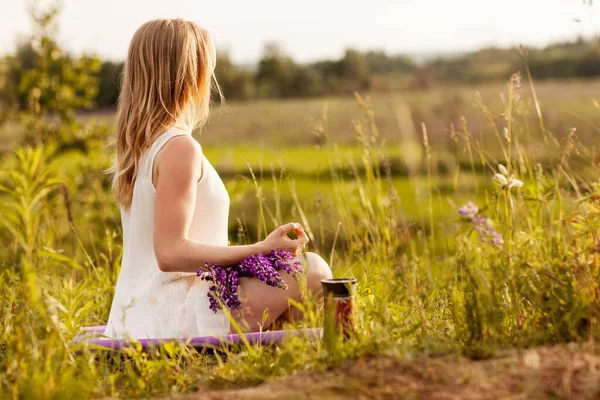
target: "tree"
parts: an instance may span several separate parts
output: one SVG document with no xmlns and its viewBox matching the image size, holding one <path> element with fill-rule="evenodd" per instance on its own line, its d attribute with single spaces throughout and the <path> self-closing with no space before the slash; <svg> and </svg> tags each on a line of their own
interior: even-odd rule
<svg viewBox="0 0 600 400">
<path fill-rule="evenodd" d="M 27 128 L 26 132 L 30 140 L 33 136 L 38 143 L 48 139 L 59 139 L 66 134 L 65 129 L 73 129 L 78 126 L 73 113 L 79 109 L 92 108 L 98 92 L 98 79 L 96 75 L 101 64 L 97 57 L 84 55 L 80 57 L 75 57 L 63 52 L 56 41 L 57 31 L 57 21 L 62 5 L 60 1 L 53 1 L 46 7 L 41 6 L 40 1 L 29 1 L 28 13 L 33 21 L 34 30 L 28 41 L 19 44 L 16 54 L 5 59 L 7 74 L 11 84 L 4 86 L 0 98 L 5 99 L 12 115 L 18 117 Z M 42 119 L 46 122 L 58 117 L 61 124 L 41 123 Z"/>
<path fill-rule="evenodd" d="M 293 90 L 293 83 L 295 78 L 297 67 L 293 60 L 289 57 L 284 55 L 277 44 L 270 43 L 265 46 L 264 53 L 258 65 L 258 69 L 255 78 L 259 94 L 269 97 L 289 97 L 294 95 Z"/>
<path fill-rule="evenodd" d="M 225 99 L 239 99 L 244 100 L 252 97 L 254 93 L 253 76 L 251 72 L 237 66 L 232 62 L 228 53 L 226 52 L 220 52 L 217 56 L 217 63 L 215 71 L 215 76 L 222 89 Z"/>
<path fill-rule="evenodd" d="M 409 74 L 414 72 L 417 70 L 417 66 L 413 60 L 408 56 L 400 55 L 389 56 L 384 51 L 370 51 L 364 54 L 365 61 L 368 69 L 371 74 Z"/>
<path fill-rule="evenodd" d="M 370 72 L 366 60 L 363 54 L 353 49 L 347 49 L 342 59 L 335 61 L 327 60 L 313 64 L 313 68 L 322 75 L 324 84 L 326 85 L 325 91 L 335 93 L 351 93 L 355 91 L 369 89 L 371 81 Z"/>
<path fill-rule="evenodd" d="M 368 89 L 370 82 L 370 76 L 367 64 L 364 56 L 359 51 L 351 49 L 347 49 L 341 62 L 341 76 L 347 81 L 357 84 L 360 89 Z"/>
<path fill-rule="evenodd" d="M 98 84 L 99 82 L 98 93 L 96 99 L 96 106 L 99 108 L 115 108 L 118 100 L 120 86 L 119 88 L 120 77 L 125 63 L 117 63 L 109 61 L 102 62 L 102 63 L 98 72 Z"/>
</svg>

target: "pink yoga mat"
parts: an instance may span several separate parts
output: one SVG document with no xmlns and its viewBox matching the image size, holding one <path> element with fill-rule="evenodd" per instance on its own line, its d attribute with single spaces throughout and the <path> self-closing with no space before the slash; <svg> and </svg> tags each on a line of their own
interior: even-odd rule
<svg viewBox="0 0 600 400">
<path fill-rule="evenodd" d="M 309 329 L 271 331 L 244 333 L 243 335 L 231 334 L 220 337 L 211 336 L 187 338 L 144 339 L 137 339 L 136 342 L 140 343 L 143 349 L 163 343 L 168 342 L 186 343 L 196 348 L 211 347 L 217 347 L 230 345 L 243 344 L 245 339 L 252 344 L 279 344 L 284 340 L 291 337 L 305 337 L 310 340 L 319 339 L 322 335 L 322 328 L 307 328 Z M 83 344 L 88 344 L 115 350 L 132 345 L 131 341 L 123 340 L 115 340 L 104 337 L 98 337 L 105 331 L 105 326 L 91 326 L 80 328 L 84 332 L 75 338 L 75 342 Z"/>
</svg>

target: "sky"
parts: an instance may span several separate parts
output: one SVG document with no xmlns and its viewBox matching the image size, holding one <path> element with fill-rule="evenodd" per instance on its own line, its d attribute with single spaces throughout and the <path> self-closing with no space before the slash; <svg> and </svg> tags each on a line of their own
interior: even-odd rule
<svg viewBox="0 0 600 400">
<path fill-rule="evenodd" d="M 103 58 L 117 61 L 125 58 L 129 41 L 136 29 L 145 21 L 160 17 L 181 17 L 195 22 L 210 31 L 219 49 L 228 51 L 234 61 L 241 63 L 254 63 L 259 59 L 266 42 L 277 42 L 285 53 L 302 62 L 341 57 L 345 48 L 353 47 L 360 50 L 377 49 L 392 53 L 404 53 L 414 55 L 461 52 L 492 45 L 505 46 L 524 44 L 530 46 L 542 46 L 555 41 L 575 38 L 579 35 L 590 37 L 600 34 L 600 0 L 590 7 L 587 0 L 304 0 L 298 1 L 278 0 L 63 0 L 63 12 L 60 18 L 60 43 L 74 53 L 95 53 Z M 26 0 L 0 0 L 0 55 L 14 52 L 16 39 L 30 32 L 31 26 L 26 10 Z"/>
</svg>

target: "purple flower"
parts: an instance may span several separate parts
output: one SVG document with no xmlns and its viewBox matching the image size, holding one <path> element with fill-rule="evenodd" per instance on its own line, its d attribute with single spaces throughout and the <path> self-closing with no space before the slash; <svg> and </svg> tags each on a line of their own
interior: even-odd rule
<svg viewBox="0 0 600 400">
<path fill-rule="evenodd" d="M 519 71 L 511 76 L 510 82 L 511 86 L 515 89 L 520 89 L 521 87 L 521 75 Z"/>
<path fill-rule="evenodd" d="M 504 243 L 503 237 L 496 231 L 495 231 L 491 233 L 491 242 L 495 245 L 499 247 L 501 247 Z"/>
<path fill-rule="evenodd" d="M 459 209 L 459 214 L 463 217 L 470 219 L 472 219 L 479 211 L 478 207 L 472 202 L 469 202 L 468 204 L 464 206 Z"/>
<path fill-rule="evenodd" d="M 270 286 L 277 287 L 285 290 L 289 287 L 281 277 L 278 271 L 284 271 L 296 278 L 298 274 L 303 271 L 300 261 L 294 259 L 294 256 L 289 252 L 285 250 L 278 251 L 272 250 L 268 255 L 258 254 L 254 254 L 241 261 L 240 264 L 225 268 L 214 265 L 209 266 L 205 264 L 205 270 L 197 270 L 197 275 L 202 281 L 212 282 L 208 295 L 210 309 L 216 312 L 221 308 L 221 303 L 232 309 L 239 308 L 241 305 L 237 291 L 240 277 L 253 277 Z"/>
<path fill-rule="evenodd" d="M 459 214 L 470 221 L 474 230 L 477 232 L 479 239 L 483 242 L 490 243 L 496 246 L 501 247 L 504 243 L 503 236 L 494 228 L 492 221 L 484 216 L 479 214 L 479 209 L 474 203 L 470 202 L 459 209 Z"/>
</svg>

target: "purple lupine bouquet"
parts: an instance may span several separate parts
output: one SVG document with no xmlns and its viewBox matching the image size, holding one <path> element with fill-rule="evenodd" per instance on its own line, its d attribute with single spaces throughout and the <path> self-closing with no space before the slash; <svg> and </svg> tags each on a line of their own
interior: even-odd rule
<svg viewBox="0 0 600 400">
<path fill-rule="evenodd" d="M 221 304 L 225 304 L 228 308 L 233 309 L 239 308 L 241 304 L 239 298 L 237 291 L 239 283 L 239 279 L 243 277 L 253 277 L 270 286 L 287 290 L 288 286 L 284 280 L 280 276 L 279 271 L 284 271 L 296 278 L 303 270 L 300 261 L 296 260 L 290 251 L 282 250 L 279 251 L 273 250 L 267 255 L 261 254 L 254 254 L 241 261 L 241 263 L 237 265 L 229 267 L 220 267 L 216 265 L 207 266 L 203 269 L 197 271 L 197 275 L 202 281 L 213 282 L 207 295 L 210 302 L 209 308 L 216 313 L 221 308 Z"/>
</svg>

